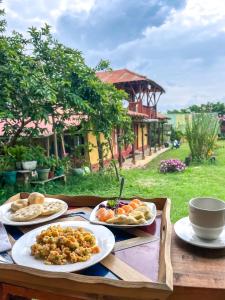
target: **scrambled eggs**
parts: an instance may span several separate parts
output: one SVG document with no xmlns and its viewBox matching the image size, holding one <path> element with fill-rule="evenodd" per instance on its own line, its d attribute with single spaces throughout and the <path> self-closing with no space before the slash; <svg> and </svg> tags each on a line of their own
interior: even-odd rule
<svg viewBox="0 0 225 300">
<path fill-rule="evenodd" d="M 91 255 L 100 252 L 100 248 L 96 244 L 96 239 L 94 235 L 90 232 L 86 231 L 82 228 L 77 228 L 67 227 L 63 228 L 59 226 L 51 226 L 45 230 L 42 231 L 36 238 L 36 243 L 31 246 L 31 255 L 38 259 L 43 259 L 45 264 L 64 265 L 62 264 L 71 263 L 82 262 L 86 261 L 90 259 Z"/>
</svg>

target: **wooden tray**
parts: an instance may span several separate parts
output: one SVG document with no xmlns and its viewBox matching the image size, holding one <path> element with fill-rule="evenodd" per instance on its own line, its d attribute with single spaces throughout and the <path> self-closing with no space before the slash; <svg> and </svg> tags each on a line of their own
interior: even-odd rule
<svg viewBox="0 0 225 300">
<path fill-rule="evenodd" d="M 170 209 L 170 200 L 165 198 L 146 199 L 138 197 L 140 199 L 147 202 L 154 202 L 157 208 L 158 214 L 155 222 L 146 228 L 139 229 L 135 228 L 123 230 L 121 235 L 121 230 L 114 232 L 117 241 L 113 253 L 111 254 L 100 263 L 79 273 L 53 273 L 15 265 L 0 264 L 0 282 L 28 289 L 56 294 L 78 299 L 102 299 L 106 300 L 111 299 L 166 299 L 172 291 L 173 287 L 173 275 L 170 256 L 171 236 Z M 67 202 L 70 208 L 67 214 L 78 211 L 89 212 L 94 206 L 107 199 L 114 199 L 114 197 L 78 196 L 52 195 L 46 195 L 46 197 L 58 198 Z M 8 232 L 11 240 L 16 239 L 24 233 L 35 227 L 30 227 L 17 228 L 7 227 Z M 20 193 L 10 198 L 9 201 L 13 201 L 22 198 L 26 198 L 30 194 L 24 193 Z M 70 217 L 65 215 L 65 218 L 59 220 L 81 220 L 83 216 Z M 122 200 L 132 200 L 126 198 Z"/>
</svg>

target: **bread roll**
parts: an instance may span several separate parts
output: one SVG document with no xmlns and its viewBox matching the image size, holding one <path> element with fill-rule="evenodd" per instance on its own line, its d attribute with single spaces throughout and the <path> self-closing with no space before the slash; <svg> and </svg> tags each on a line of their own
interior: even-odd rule
<svg viewBox="0 0 225 300">
<path fill-rule="evenodd" d="M 20 209 L 25 207 L 28 206 L 28 200 L 26 199 L 21 199 L 14 201 L 11 205 L 11 209 L 14 213 L 15 212 Z"/>
<path fill-rule="evenodd" d="M 34 192 L 30 194 L 28 198 L 29 205 L 30 204 L 43 204 L 45 199 L 44 195 L 41 195 L 43 194 L 36 192 Z"/>
</svg>

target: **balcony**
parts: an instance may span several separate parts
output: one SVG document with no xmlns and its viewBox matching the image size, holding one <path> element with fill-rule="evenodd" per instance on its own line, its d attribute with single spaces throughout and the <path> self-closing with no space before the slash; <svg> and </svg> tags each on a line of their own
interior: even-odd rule
<svg viewBox="0 0 225 300">
<path fill-rule="evenodd" d="M 149 118 L 154 119 L 158 116 L 156 116 L 156 111 L 154 107 L 149 107 L 144 105 L 140 102 L 129 102 L 129 106 L 128 109 L 135 112 L 146 114 Z"/>
</svg>

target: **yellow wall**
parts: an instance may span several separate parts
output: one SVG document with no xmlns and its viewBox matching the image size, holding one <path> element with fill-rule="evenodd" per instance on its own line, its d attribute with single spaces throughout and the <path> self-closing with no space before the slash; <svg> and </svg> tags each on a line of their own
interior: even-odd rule
<svg viewBox="0 0 225 300">
<path fill-rule="evenodd" d="M 142 146 L 142 133 L 141 124 L 138 124 L 138 148 L 141 148 Z M 144 125 L 143 131 L 144 137 L 144 146 L 147 146 L 148 142 L 148 140 L 147 136 L 144 135 L 147 134 L 147 125 Z"/>
<path fill-rule="evenodd" d="M 147 133 L 148 135 L 147 125 L 145 125 L 144 130 L 144 146 L 147 146 L 148 144 L 148 138 Z"/>
<path fill-rule="evenodd" d="M 98 162 L 98 155 L 97 142 L 96 137 L 91 133 L 93 132 L 89 132 L 87 137 L 89 145 L 90 144 L 91 144 L 90 147 L 91 147 L 91 151 L 89 152 L 90 164 L 97 164 Z"/>
<path fill-rule="evenodd" d="M 100 142 L 105 144 L 107 144 L 103 146 L 103 155 L 104 159 L 109 159 L 111 158 L 111 154 L 109 150 L 109 146 L 107 141 L 102 133 L 100 135 Z"/>
</svg>

